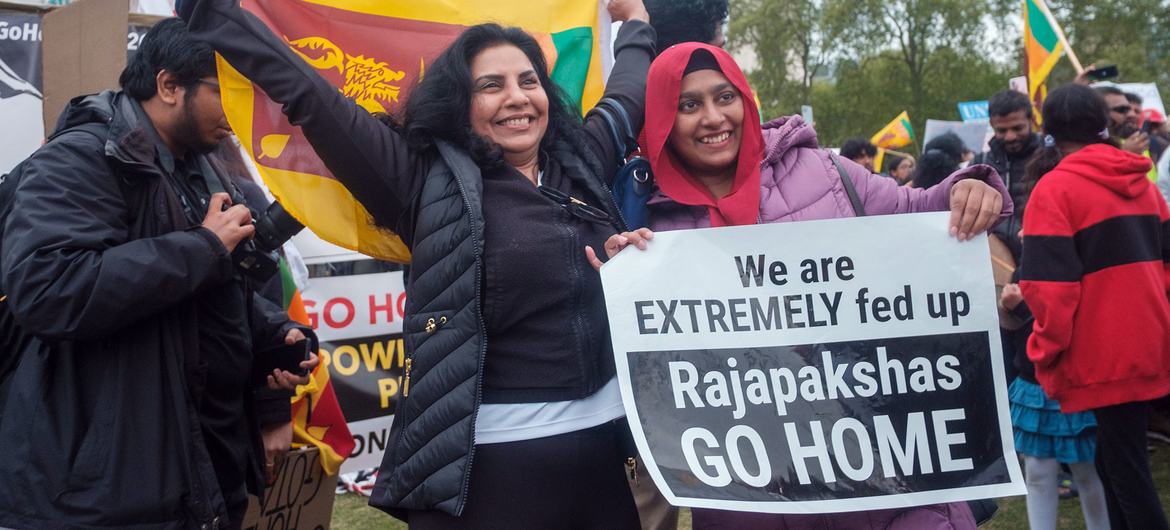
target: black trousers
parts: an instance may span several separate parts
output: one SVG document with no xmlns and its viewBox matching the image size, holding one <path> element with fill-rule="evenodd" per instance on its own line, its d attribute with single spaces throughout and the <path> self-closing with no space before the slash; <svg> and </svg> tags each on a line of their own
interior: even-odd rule
<svg viewBox="0 0 1170 530">
<path fill-rule="evenodd" d="M 1165 530 L 1170 529 L 1155 488 L 1149 464 L 1146 435 L 1149 406 L 1148 402 L 1134 402 L 1096 409 L 1097 430 L 1096 467 L 1103 483 L 1112 530 Z"/>
<path fill-rule="evenodd" d="M 639 516 L 625 475 L 626 445 L 621 431 L 628 428 L 623 419 L 585 430 L 538 439 L 476 446 L 466 504 L 461 517 L 454 517 L 435 510 L 410 512 L 408 522 L 411 530 L 452 529 L 589 529 L 640 530 Z"/>
</svg>

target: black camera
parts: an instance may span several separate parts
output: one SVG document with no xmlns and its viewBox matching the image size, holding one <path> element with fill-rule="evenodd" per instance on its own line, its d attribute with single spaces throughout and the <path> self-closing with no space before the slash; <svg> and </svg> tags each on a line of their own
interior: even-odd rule
<svg viewBox="0 0 1170 530">
<path fill-rule="evenodd" d="M 252 217 L 255 230 L 253 239 L 239 243 L 232 255 L 233 259 L 239 269 L 248 277 L 260 283 L 266 282 L 277 272 L 279 256 L 276 251 L 287 241 L 304 228 L 279 202 L 272 202 L 262 214 Z"/>
</svg>

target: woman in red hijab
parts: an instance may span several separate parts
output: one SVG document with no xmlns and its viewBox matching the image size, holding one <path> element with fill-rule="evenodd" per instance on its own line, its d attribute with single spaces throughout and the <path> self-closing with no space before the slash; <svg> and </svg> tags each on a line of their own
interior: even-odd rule
<svg viewBox="0 0 1170 530">
<path fill-rule="evenodd" d="M 648 204 L 650 229 L 656 231 L 851 217 L 857 214 L 842 181 L 842 173 L 854 184 L 859 205 L 866 215 L 874 215 L 951 210 L 951 233 L 962 241 L 988 229 L 1012 212 L 1010 197 L 997 173 L 990 166 L 978 165 L 954 173 L 938 185 L 926 190 L 899 186 L 894 180 L 873 173 L 848 160 L 840 160 L 818 146 L 815 131 L 798 116 L 782 117 L 762 125 L 748 81 L 732 58 L 722 49 L 699 43 L 686 43 L 670 47 L 653 62 L 647 78 L 645 145 L 658 187 Z M 965 502 L 899 509 L 835 514 L 778 515 L 693 509 L 694 528 L 822 528 L 975 529 L 973 517 Z M 643 230 L 610 237 L 604 248 L 610 257 L 631 243 L 644 250 L 654 232 Z M 602 263 L 587 249 L 595 268 Z"/>
</svg>

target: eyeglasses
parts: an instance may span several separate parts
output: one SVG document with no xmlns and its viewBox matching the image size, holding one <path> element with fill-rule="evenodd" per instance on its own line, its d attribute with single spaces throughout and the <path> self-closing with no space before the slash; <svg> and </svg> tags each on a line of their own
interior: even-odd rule
<svg viewBox="0 0 1170 530">
<path fill-rule="evenodd" d="M 541 185 L 537 188 L 542 194 L 568 210 L 569 213 L 575 217 L 586 221 L 607 224 L 610 222 L 610 216 L 604 211 L 590 205 L 578 199 L 565 194 L 557 189 Z"/>
<path fill-rule="evenodd" d="M 1133 107 L 1128 105 L 1121 105 L 1116 107 L 1112 107 L 1110 110 L 1117 113 L 1122 114 L 1126 114 L 1130 113 L 1133 109 Z"/>
<path fill-rule="evenodd" d="M 199 83 L 207 85 L 213 89 L 217 93 L 219 93 L 221 88 L 219 83 L 217 79 L 211 78 L 202 78 L 198 80 L 198 84 Z"/>
</svg>

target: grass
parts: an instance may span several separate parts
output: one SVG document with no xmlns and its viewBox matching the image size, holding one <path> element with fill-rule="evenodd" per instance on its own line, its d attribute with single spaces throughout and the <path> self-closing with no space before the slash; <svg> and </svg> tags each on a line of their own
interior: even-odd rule
<svg viewBox="0 0 1170 530">
<path fill-rule="evenodd" d="M 405 530 L 408 526 L 380 511 L 367 506 L 367 499 L 354 494 L 337 495 L 333 510 L 332 525 L 333 530 Z M 999 500 L 1000 509 L 993 520 L 981 528 L 989 530 L 1013 530 L 1028 528 L 1024 497 L 1013 497 Z M 1151 464 L 1163 506 L 1170 507 L 1170 445 L 1155 443 L 1156 450 L 1151 454 Z M 1085 526 L 1081 513 L 1079 503 L 1076 499 L 1060 500 L 1058 528 L 1062 530 L 1083 530 Z M 680 530 L 687 530 L 691 528 L 689 512 L 684 509 L 680 517 Z"/>
</svg>

